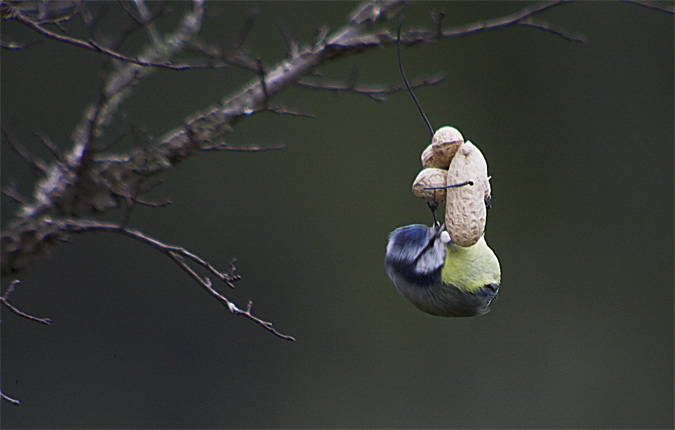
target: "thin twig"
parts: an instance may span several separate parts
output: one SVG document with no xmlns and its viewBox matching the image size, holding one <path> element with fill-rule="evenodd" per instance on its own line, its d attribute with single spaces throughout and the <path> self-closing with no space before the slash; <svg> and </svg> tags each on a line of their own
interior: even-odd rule
<svg viewBox="0 0 675 430">
<path fill-rule="evenodd" d="M 242 28 L 237 38 L 233 44 L 231 48 L 231 53 L 237 52 L 243 45 L 254 25 L 258 14 L 259 13 L 259 9 L 253 6 L 249 11 L 245 20 Z"/>
<path fill-rule="evenodd" d="M 551 24 L 544 21 L 538 20 L 537 21 L 530 17 L 522 20 L 517 23 L 522 26 L 536 28 L 557 35 L 570 42 L 585 43 L 585 40 L 583 36 L 573 34 L 566 31 L 560 27 Z"/>
<path fill-rule="evenodd" d="M 294 58 L 298 53 L 298 49 L 300 45 L 291 35 L 281 20 L 277 18 L 276 23 L 280 33 L 286 44 L 288 49 L 287 52 L 289 57 Z"/>
<path fill-rule="evenodd" d="M 16 9 L 12 9 L 9 13 L 8 19 L 13 19 L 33 29 L 44 36 L 60 42 L 62 42 L 104 54 L 118 60 L 133 63 L 141 66 L 156 67 L 179 71 L 183 70 L 208 68 L 208 65 L 197 65 L 183 64 L 175 65 L 169 62 L 158 62 L 146 61 L 126 56 L 105 47 L 93 40 L 83 40 L 54 32 L 47 29 L 24 15 Z"/>
<path fill-rule="evenodd" d="M 10 146 L 20 157 L 24 159 L 31 168 L 36 172 L 40 174 L 44 174 L 48 172 L 49 168 L 48 164 L 30 153 L 19 141 L 13 134 L 9 128 L 3 122 L 1 128 L 2 132 L 5 136 Z"/>
<path fill-rule="evenodd" d="M 278 105 L 272 105 L 267 107 L 267 111 L 275 114 L 282 115 L 299 117 L 308 118 L 313 119 L 311 118 L 316 118 L 316 115 L 311 113 L 303 112 L 298 111 L 289 109 L 282 105 L 276 104 Z"/>
<path fill-rule="evenodd" d="M 40 131 L 34 131 L 34 133 L 40 140 L 50 151 L 55 157 L 60 162 L 65 165 L 66 161 L 61 151 L 47 135 Z"/>
<path fill-rule="evenodd" d="M 7 395 L 0 389 L 0 398 L 9 402 L 12 404 L 16 405 L 20 405 L 21 403 L 21 401 L 17 399 L 11 397 Z"/>
<path fill-rule="evenodd" d="M 256 60 L 257 69 L 263 93 L 265 97 L 265 106 L 267 106 L 269 98 L 269 94 L 267 90 L 267 86 L 265 78 L 265 70 L 260 57 L 257 57 Z"/>
<path fill-rule="evenodd" d="M 533 16 L 541 13 L 554 7 L 570 2 L 572 0 L 557 0 L 559 1 L 541 3 L 528 7 L 507 16 L 443 30 L 439 33 L 438 29 L 430 30 L 411 30 L 401 36 L 401 43 L 407 46 L 411 46 L 424 43 L 432 43 L 440 39 L 447 39 L 467 36 L 476 33 L 495 30 L 525 23 Z M 584 43 L 584 39 L 581 37 L 552 26 L 544 26 L 530 25 L 531 27 L 544 30 L 574 42 Z M 379 36 L 383 42 L 390 44 L 395 43 L 395 37 L 387 33 L 381 33 Z"/>
<path fill-rule="evenodd" d="M 182 247 L 166 244 L 139 231 L 118 225 L 90 220 L 69 219 L 49 220 L 50 223 L 58 225 L 61 230 L 74 232 L 101 231 L 124 235 L 156 249 L 168 256 L 203 288 L 224 305 L 235 315 L 241 315 L 265 328 L 276 336 L 285 340 L 295 341 L 294 337 L 283 334 L 276 330 L 271 322 L 262 320 L 251 313 L 251 301 L 246 310 L 242 310 L 234 303 L 218 292 L 213 286 L 211 279 L 207 276 L 203 276 L 196 272 L 188 262 L 188 260 L 202 267 L 233 289 L 234 283 L 242 277 L 234 273 L 234 263 L 231 263 L 231 272 L 222 272 L 218 270 L 202 258 Z"/>
<path fill-rule="evenodd" d="M 16 51 L 21 50 L 26 48 L 40 43 L 40 41 L 22 42 L 4 41 L 0 41 L 0 48 L 6 49 L 12 51 Z"/>
<path fill-rule="evenodd" d="M 297 82 L 298 86 L 309 89 L 330 91 L 335 92 L 345 92 L 368 96 L 376 101 L 386 101 L 385 96 L 401 92 L 406 91 L 406 87 L 402 85 L 381 86 L 375 85 L 368 86 L 364 85 L 359 86 L 352 82 L 342 83 L 344 82 L 326 80 L 322 81 L 316 80 L 302 79 Z M 435 75 L 417 80 L 410 84 L 412 88 L 417 88 L 430 85 L 436 85 L 444 80 L 443 74 L 435 74 Z"/>
<path fill-rule="evenodd" d="M 282 144 L 274 146 L 234 146 L 223 142 L 216 145 L 202 147 L 202 150 L 207 151 L 220 151 L 243 152 L 261 152 L 282 150 L 286 148 L 286 145 Z"/>
<path fill-rule="evenodd" d="M 675 8 L 671 6 L 664 4 L 660 4 L 648 1 L 628 0 L 622 0 L 622 1 L 633 4 L 650 9 L 668 13 L 671 14 L 675 14 Z"/>
<path fill-rule="evenodd" d="M 235 51 L 227 51 L 219 47 L 208 45 L 200 40 L 195 40 L 185 46 L 186 51 L 197 54 L 203 57 L 207 60 L 205 64 L 208 64 L 210 68 L 222 68 L 230 66 L 253 72 L 257 72 L 257 67 L 254 60 L 247 57 L 241 50 Z"/>
<path fill-rule="evenodd" d="M 12 179 L 7 186 L 2 189 L 3 193 L 18 203 L 23 205 L 30 204 L 30 200 L 24 196 L 18 191 L 16 179 Z"/>
<path fill-rule="evenodd" d="M 436 33 L 440 36 L 442 33 L 442 25 L 443 21 L 446 16 L 446 14 L 445 10 L 442 10 L 437 13 L 432 13 L 432 21 L 434 24 L 435 29 Z"/>
<path fill-rule="evenodd" d="M 42 318 L 33 316 L 22 311 L 10 303 L 8 300 L 12 292 L 14 292 L 15 288 L 20 282 L 18 279 L 12 281 L 6 291 L 0 297 L 0 303 L 6 307 L 11 311 L 17 315 L 30 320 L 36 322 L 47 325 L 51 325 L 51 318 Z"/>
</svg>

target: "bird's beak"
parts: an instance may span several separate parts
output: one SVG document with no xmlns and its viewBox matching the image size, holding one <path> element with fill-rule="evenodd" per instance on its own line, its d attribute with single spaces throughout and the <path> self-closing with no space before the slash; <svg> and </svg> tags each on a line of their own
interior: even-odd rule
<svg viewBox="0 0 675 430">
<path fill-rule="evenodd" d="M 445 225 L 443 224 L 435 224 L 435 225 L 431 227 L 432 231 L 432 235 L 433 239 L 437 239 L 442 233 L 445 229 Z"/>
</svg>

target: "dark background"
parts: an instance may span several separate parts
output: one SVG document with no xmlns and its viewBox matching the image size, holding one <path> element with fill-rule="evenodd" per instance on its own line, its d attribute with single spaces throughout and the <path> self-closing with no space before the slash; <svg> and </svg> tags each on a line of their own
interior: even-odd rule
<svg viewBox="0 0 675 430">
<path fill-rule="evenodd" d="M 2 311 L 2 389 L 23 402 L 19 408 L 2 403 L 2 427 L 568 427 L 673 427 L 673 16 L 629 4 L 612 2 L 582 2 L 554 8 L 539 17 L 587 38 L 583 46 L 531 28 L 511 28 L 403 50 L 405 68 L 411 79 L 442 71 L 448 78 L 440 85 L 416 91 L 434 127 L 451 124 L 481 148 L 489 163 L 494 198 L 485 235 L 501 261 L 503 276 L 500 298 L 486 317 L 448 320 L 423 314 L 399 297 L 382 268 L 387 233 L 401 225 L 431 221 L 425 205 L 408 191 L 429 135 L 408 94 L 402 93 L 381 104 L 360 96 L 289 89 L 273 101 L 318 115 L 316 120 L 261 114 L 238 123 L 228 143 L 260 145 L 287 144 L 285 151 L 253 154 L 213 153 L 198 155 L 162 176 L 166 183 L 152 197 L 174 201 L 168 209 L 138 208 L 131 225 L 167 242 L 184 246 L 224 269 L 235 256 L 244 279 L 224 293 L 242 307 L 253 298 L 255 312 L 298 340 L 294 343 L 282 341 L 244 318 L 232 316 L 164 256 L 127 238 L 101 233 L 76 237 L 25 273 L 11 301 L 25 311 L 54 319 L 49 328 Z M 96 99 L 101 56 L 49 40 L 21 52 L 2 51 L 2 114 L 25 144 L 38 148 L 31 131 L 41 129 L 65 149 L 85 107 Z M 249 73 L 229 70 L 175 72 L 162 69 L 144 81 L 123 109 L 131 120 L 158 136 L 181 124 L 185 117 L 214 103 L 254 77 Z M 264 3 L 246 46 L 270 65 L 285 57 L 285 47 L 274 20 L 280 19 L 292 35 L 306 42 L 320 24 L 336 30 L 355 4 L 338 2 Z M 409 8 L 407 26 L 427 25 L 430 10 L 446 9 L 448 27 L 510 14 L 529 3 L 418 2 Z M 359 83 L 400 83 L 394 47 L 366 52 L 321 69 L 327 77 L 346 79 L 356 63 L 360 68 Z M 227 45 L 235 38 L 252 3 L 216 3 L 221 14 L 205 21 L 204 38 Z M 30 169 L 2 142 L 2 183 L 17 177 L 21 191 L 31 193 Z M 3 22 L 2 35 L 38 39 L 13 23 Z M 16 208 L 4 197 L 2 206 L 3 228 Z M 180 13 L 159 22 L 162 31 L 172 30 Z"/>
</svg>

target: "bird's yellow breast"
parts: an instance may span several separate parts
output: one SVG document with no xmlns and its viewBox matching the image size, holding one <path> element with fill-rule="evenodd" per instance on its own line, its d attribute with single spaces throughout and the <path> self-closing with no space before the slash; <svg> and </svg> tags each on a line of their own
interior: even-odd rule
<svg viewBox="0 0 675 430">
<path fill-rule="evenodd" d="M 443 282 L 454 285 L 461 290 L 472 292 L 476 291 L 485 285 L 492 283 L 498 285 L 500 284 L 501 276 L 500 264 L 495 254 L 488 246 L 484 238 L 482 236 L 477 243 L 469 247 L 462 247 L 452 244 L 446 245 L 447 252 L 444 266 L 442 272 L 442 278 Z"/>
</svg>

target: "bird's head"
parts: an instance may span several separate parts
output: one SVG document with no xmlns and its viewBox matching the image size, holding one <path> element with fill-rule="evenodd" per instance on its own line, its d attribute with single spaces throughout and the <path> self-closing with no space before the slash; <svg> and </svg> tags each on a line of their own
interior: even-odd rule
<svg viewBox="0 0 675 430">
<path fill-rule="evenodd" d="M 440 281 L 441 273 L 445 260 L 447 251 L 445 245 L 450 240 L 442 225 L 436 225 L 429 227 L 419 224 L 413 224 L 394 230 L 390 235 L 386 251 L 385 266 L 390 278 L 401 277 L 407 281 L 421 286 L 434 284 Z"/>
</svg>

